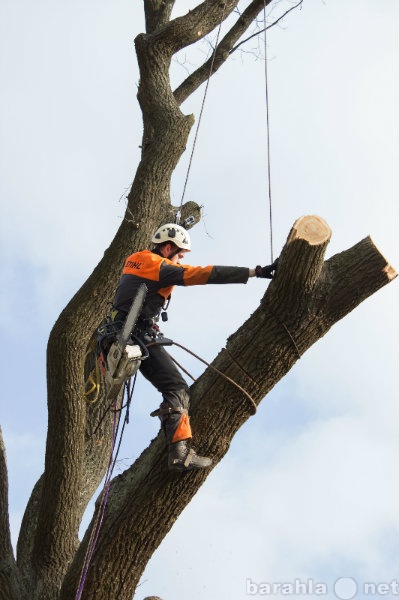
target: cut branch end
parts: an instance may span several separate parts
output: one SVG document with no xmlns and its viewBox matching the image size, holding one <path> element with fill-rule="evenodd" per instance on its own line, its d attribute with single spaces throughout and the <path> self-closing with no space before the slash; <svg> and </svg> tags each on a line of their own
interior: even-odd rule
<svg viewBox="0 0 399 600">
<path fill-rule="evenodd" d="M 398 274 L 394 267 L 390 264 L 389 263 L 383 254 L 375 243 L 372 239 L 373 238 L 369 238 L 374 247 L 384 260 L 386 264 L 383 269 L 383 270 L 386 275 L 388 280 L 390 281 L 394 279 L 398 276 Z"/>
<path fill-rule="evenodd" d="M 331 238 L 332 232 L 325 220 L 318 216 L 314 215 L 302 216 L 294 223 L 287 242 L 291 242 L 295 240 L 300 239 L 307 241 L 309 245 L 316 246 L 328 242 Z"/>
</svg>

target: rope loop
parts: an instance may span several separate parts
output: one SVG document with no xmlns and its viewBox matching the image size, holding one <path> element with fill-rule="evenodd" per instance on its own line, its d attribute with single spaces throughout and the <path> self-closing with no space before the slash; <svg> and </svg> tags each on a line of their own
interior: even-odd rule
<svg viewBox="0 0 399 600">
<path fill-rule="evenodd" d="M 257 406 L 254 400 L 251 396 L 245 389 L 232 379 L 224 373 L 200 357 L 192 351 L 186 347 L 174 341 L 173 340 L 173 344 L 180 348 L 184 350 L 196 358 L 201 362 L 217 373 L 219 375 L 224 378 L 228 381 L 238 389 L 246 396 L 249 401 L 252 410 L 251 414 L 254 415 L 257 411 Z"/>
</svg>

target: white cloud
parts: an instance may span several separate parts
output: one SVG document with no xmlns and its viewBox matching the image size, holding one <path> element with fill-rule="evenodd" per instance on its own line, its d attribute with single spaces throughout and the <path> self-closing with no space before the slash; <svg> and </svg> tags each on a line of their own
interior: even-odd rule
<svg viewBox="0 0 399 600">
<path fill-rule="evenodd" d="M 349 574 L 363 580 L 386 577 L 389 582 L 394 575 L 392 562 L 384 563 L 385 554 L 380 538 L 397 527 L 391 499 L 395 491 L 393 450 L 392 443 L 370 443 L 367 430 L 357 419 L 342 417 L 312 424 L 304 433 L 296 437 L 274 436 L 273 442 L 279 450 L 271 463 L 266 460 L 269 441 L 249 428 L 234 449 L 232 457 L 227 457 L 211 477 L 171 532 L 143 577 L 145 592 L 184 597 L 185 573 L 194 580 L 190 593 L 195 600 L 208 595 L 242 599 L 246 576 L 256 581 L 291 581 L 310 578 L 330 583 L 330 579 Z M 241 444 L 249 444 L 252 450 L 246 453 L 247 462 L 243 465 L 238 456 Z"/>
</svg>

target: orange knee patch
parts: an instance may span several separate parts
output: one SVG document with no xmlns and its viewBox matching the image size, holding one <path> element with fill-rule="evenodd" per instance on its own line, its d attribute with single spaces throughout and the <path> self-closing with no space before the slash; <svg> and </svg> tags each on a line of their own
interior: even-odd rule
<svg viewBox="0 0 399 600">
<path fill-rule="evenodd" d="M 172 439 L 172 443 L 180 441 L 191 438 L 192 434 L 188 414 L 183 413 L 181 417 L 176 430 L 174 434 Z"/>
</svg>

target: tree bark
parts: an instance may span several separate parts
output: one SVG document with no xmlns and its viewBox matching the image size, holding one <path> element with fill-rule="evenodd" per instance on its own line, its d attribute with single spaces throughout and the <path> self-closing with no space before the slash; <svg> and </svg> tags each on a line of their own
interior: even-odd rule
<svg viewBox="0 0 399 600">
<path fill-rule="evenodd" d="M 146 33 L 137 36 L 135 43 L 140 71 L 138 98 L 143 114 L 142 156 L 129 195 L 125 217 L 110 246 L 94 271 L 59 316 L 50 334 L 47 354 L 48 405 L 49 420 L 44 473 L 33 490 L 21 527 L 17 565 L 13 557 L 8 526 L 8 496 L 4 449 L 0 443 L 0 597 L 12 600 L 53 600 L 74 598 L 90 531 L 79 546 L 78 530 L 85 507 L 104 475 L 110 449 L 110 423 L 107 419 L 94 435 L 94 430 L 105 407 L 103 403 L 88 408 L 82 399 L 84 385 L 83 366 L 87 345 L 94 330 L 106 314 L 108 302 L 113 296 L 125 257 L 133 251 L 147 246 L 152 232 L 163 222 L 173 220 L 176 211 L 170 201 L 171 176 L 185 148 L 194 117 L 181 112 L 179 105 L 202 82 L 205 71 L 173 94 L 170 84 L 169 67 L 174 53 L 204 37 L 234 10 L 239 0 L 207 0 L 186 15 L 170 21 L 173 0 L 145 0 Z M 257 404 L 308 348 L 336 322 L 366 298 L 397 275 L 368 238 L 326 262 L 323 257 L 330 235 L 329 227 L 316 216 L 297 220 L 281 255 L 278 273 L 255 312 L 230 339 L 212 364 L 247 390 Z M 103 527 L 84 589 L 84 598 L 108 599 L 115 597 L 130 599 L 146 563 L 180 513 L 206 479 L 208 473 L 170 474 L 166 469 L 166 450 L 163 437 L 159 434 L 132 467 L 113 481 Z M 252 406 L 245 395 L 209 368 L 192 387 L 192 423 L 198 451 L 213 456 L 215 465 L 224 456 L 235 433 L 251 414 Z M 244 11 L 220 45 L 216 66 L 220 66 L 234 43 L 250 24 L 249 12 Z M 198 221 L 201 209 L 194 203 L 187 203 L 182 209 L 182 218 L 193 215 Z M 258 0 L 253 0 L 248 7 L 254 18 L 264 4 Z"/>
<path fill-rule="evenodd" d="M 256 311 L 231 337 L 211 365 L 244 387 L 257 405 L 304 353 L 338 321 L 370 295 L 391 281 L 397 275 L 368 237 L 349 249 L 324 262 L 324 255 L 332 232 L 324 220 L 313 215 L 296 220 L 281 254 L 276 278 L 271 282 Z M 161 432 L 132 467 L 113 480 L 103 525 L 82 596 L 86 600 L 100 600 L 117 597 L 121 600 L 130 599 L 150 557 L 184 508 L 207 478 L 209 471 L 179 475 L 168 472 L 165 440 Z M 191 417 L 196 446 L 200 453 L 212 457 L 214 467 L 227 452 L 234 435 L 253 412 L 247 396 L 211 369 L 207 370 L 191 388 Z M 82 561 L 88 542 L 89 530 L 68 573 L 60 600 L 68 600 L 76 589 Z M 123 555 L 115 556 L 115 546 L 124 548 Z"/>
<path fill-rule="evenodd" d="M 19 598 L 22 600 L 27 597 L 24 596 L 20 581 L 19 574 L 14 557 L 11 541 L 9 522 L 8 499 L 8 478 L 6 462 L 6 456 L 1 427 L 0 429 L 0 600 L 7 600 L 15 598 Z"/>
<path fill-rule="evenodd" d="M 236 43 L 261 11 L 272 1 L 270 0 L 253 0 L 250 4 L 239 17 L 234 25 L 223 38 L 214 50 L 210 58 L 188 76 L 178 87 L 174 93 L 175 99 L 180 106 L 193 92 L 222 66 L 234 49 Z"/>
</svg>

